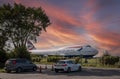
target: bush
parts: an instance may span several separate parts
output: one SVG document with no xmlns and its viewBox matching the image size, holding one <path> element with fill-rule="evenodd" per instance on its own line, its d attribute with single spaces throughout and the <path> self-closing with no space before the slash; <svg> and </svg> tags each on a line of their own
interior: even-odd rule
<svg viewBox="0 0 120 79">
<path fill-rule="evenodd" d="M 20 48 L 16 48 L 14 51 L 9 54 L 9 57 L 12 58 L 25 58 L 29 60 L 31 60 L 30 52 L 27 51 L 26 47 L 18 47 Z"/>
<path fill-rule="evenodd" d="M 7 59 L 8 59 L 7 54 L 7 52 L 6 54 L 4 50 L 0 50 L 0 68 L 4 67 L 4 64 Z"/>
<path fill-rule="evenodd" d="M 112 56 L 105 56 L 100 59 L 100 63 L 104 65 L 114 65 L 120 61 L 119 58 L 120 57 Z"/>
<path fill-rule="evenodd" d="M 0 51 L 0 62 L 3 63 L 8 59 L 7 54 L 6 55 L 5 51 Z"/>
<path fill-rule="evenodd" d="M 80 57 L 76 57 L 78 58 L 75 58 L 75 63 L 79 63 L 80 59 Z"/>
<path fill-rule="evenodd" d="M 48 57 L 47 60 L 47 62 L 56 62 L 62 58 L 56 57 Z"/>
<path fill-rule="evenodd" d="M 41 58 L 33 58 L 32 61 L 35 62 L 40 62 L 41 60 Z"/>
</svg>

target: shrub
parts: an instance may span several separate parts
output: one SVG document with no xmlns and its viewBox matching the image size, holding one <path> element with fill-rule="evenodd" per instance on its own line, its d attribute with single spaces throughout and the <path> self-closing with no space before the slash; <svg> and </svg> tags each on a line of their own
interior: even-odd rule
<svg viewBox="0 0 120 79">
<path fill-rule="evenodd" d="M 114 65 L 120 61 L 119 58 L 120 57 L 114 56 L 105 56 L 100 59 L 100 63 L 106 65 Z"/>
<path fill-rule="evenodd" d="M 4 64 L 7 59 L 8 59 L 7 54 L 4 50 L 0 50 L 0 68 L 5 66 L 4 65 Z"/>
<path fill-rule="evenodd" d="M 79 63 L 80 59 L 80 57 L 76 57 L 78 58 L 75 58 L 75 63 Z"/>
<path fill-rule="evenodd" d="M 20 47 L 18 48 L 17 48 L 12 52 L 9 54 L 9 57 L 12 58 L 25 58 L 29 60 L 31 60 L 30 51 L 29 53 L 25 47 Z"/>
<path fill-rule="evenodd" d="M 35 62 L 40 62 L 41 60 L 41 58 L 33 58 L 32 61 Z"/>
<path fill-rule="evenodd" d="M 56 62 L 62 58 L 58 57 L 48 57 L 47 60 L 47 62 Z"/>
</svg>

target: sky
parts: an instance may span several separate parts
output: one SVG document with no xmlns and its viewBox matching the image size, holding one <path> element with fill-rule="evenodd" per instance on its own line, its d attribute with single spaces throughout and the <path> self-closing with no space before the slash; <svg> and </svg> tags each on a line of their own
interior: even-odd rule
<svg viewBox="0 0 120 79">
<path fill-rule="evenodd" d="M 118 55 L 120 56 L 120 15 L 120 0 L 0 0 L 0 7 L 1 5 L 9 3 L 13 5 L 14 1 L 16 3 L 20 3 L 28 7 L 42 7 L 45 11 L 51 22 L 51 25 L 47 27 L 47 32 L 42 31 L 42 32 L 38 38 L 38 42 L 33 45 L 35 45 L 37 49 L 44 49 L 57 47 L 73 45 L 90 45 L 94 47 L 99 50 L 100 54 L 101 53 L 105 50 L 109 51 L 111 55 Z"/>
</svg>

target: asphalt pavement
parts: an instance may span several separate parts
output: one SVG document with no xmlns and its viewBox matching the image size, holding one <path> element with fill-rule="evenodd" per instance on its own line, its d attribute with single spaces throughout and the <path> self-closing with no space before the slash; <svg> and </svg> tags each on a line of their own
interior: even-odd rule
<svg viewBox="0 0 120 79">
<path fill-rule="evenodd" d="M 30 71 L 19 73 L 11 72 L 13 73 L 0 73 L 0 79 L 120 79 L 120 69 L 116 68 L 115 69 L 111 69 L 109 68 L 110 69 L 100 68 L 91 68 L 93 67 L 83 68 L 84 69 L 80 72 L 72 72 L 68 73 L 62 72 L 56 73 L 53 71 L 51 71 L 51 67 L 50 65 L 46 68 L 48 69 L 45 69 L 45 65 L 42 65 L 42 73 L 39 72 L 39 68 L 38 70 L 34 72 Z"/>
</svg>

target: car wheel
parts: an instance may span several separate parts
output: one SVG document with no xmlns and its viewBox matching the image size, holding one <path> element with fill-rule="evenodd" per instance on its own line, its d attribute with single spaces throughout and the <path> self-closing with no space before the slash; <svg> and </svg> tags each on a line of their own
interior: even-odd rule
<svg viewBox="0 0 120 79">
<path fill-rule="evenodd" d="M 82 71 L 81 65 L 80 67 L 79 65 L 78 71 Z"/>
<path fill-rule="evenodd" d="M 10 70 L 6 70 L 7 73 L 10 73 L 12 71 Z"/>
<path fill-rule="evenodd" d="M 58 73 L 60 71 L 56 69 L 55 68 L 55 72 Z"/>
<path fill-rule="evenodd" d="M 71 72 L 71 68 L 69 66 L 67 70 L 68 73 Z"/>
<path fill-rule="evenodd" d="M 36 71 L 37 69 L 37 67 L 33 67 L 33 71 Z"/>
<path fill-rule="evenodd" d="M 18 73 L 22 72 L 22 68 L 17 68 L 16 71 Z"/>
</svg>

